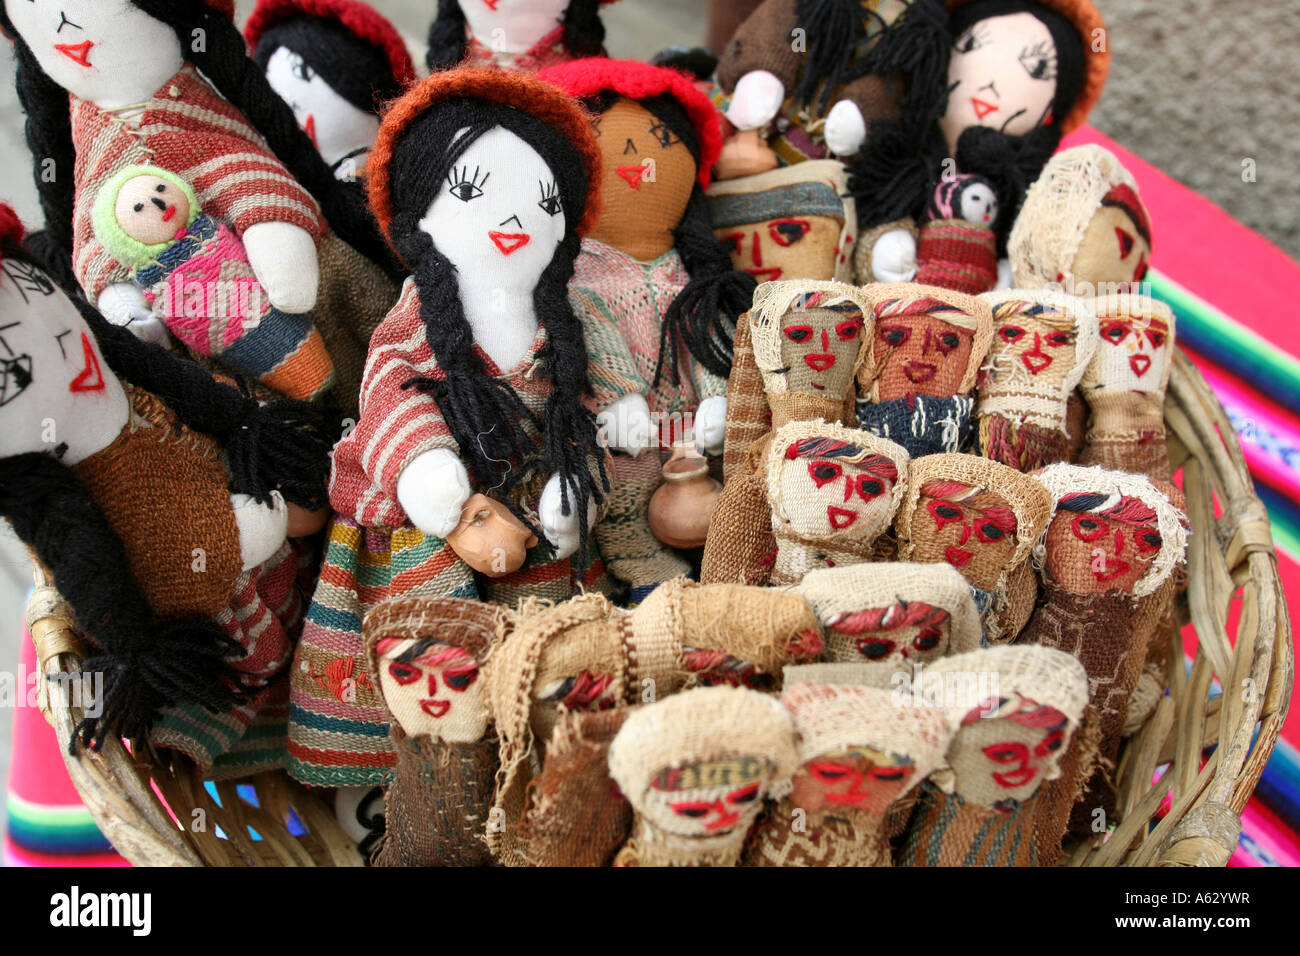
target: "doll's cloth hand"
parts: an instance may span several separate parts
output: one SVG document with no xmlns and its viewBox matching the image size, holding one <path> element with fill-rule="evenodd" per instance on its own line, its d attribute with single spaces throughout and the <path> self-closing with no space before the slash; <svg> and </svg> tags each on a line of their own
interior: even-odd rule
<svg viewBox="0 0 1300 956">
<path fill-rule="evenodd" d="M 823 135 L 826 145 L 832 153 L 838 156 L 851 156 L 859 152 L 866 138 L 867 131 L 865 121 L 858 106 L 849 100 L 839 100 L 831 109 L 826 118 L 823 128 Z"/>
<path fill-rule="evenodd" d="M 623 396 L 613 402 L 597 415 L 596 422 L 607 447 L 636 456 L 650 447 L 653 429 L 649 407 L 644 395 L 634 392 Z"/>
<path fill-rule="evenodd" d="M 437 448 L 423 453 L 414 458 L 399 475 L 396 492 L 398 500 L 413 525 L 426 534 L 445 539 L 459 525 L 464 507 L 472 493 L 467 470 L 455 453 L 446 448 Z"/>
<path fill-rule="evenodd" d="M 238 532 L 243 570 L 247 571 L 259 566 L 273 556 L 287 538 L 288 522 L 288 510 L 285 502 L 279 491 L 272 491 L 270 504 L 259 503 L 252 496 L 234 493 L 230 496 Z"/>
<path fill-rule="evenodd" d="M 287 314 L 306 314 L 316 306 L 320 276 L 319 260 L 314 238 L 305 230 L 289 223 L 269 222 L 252 225 L 242 236 L 249 261 L 272 306 Z"/>
<path fill-rule="evenodd" d="M 723 452 L 726 424 L 727 400 L 726 396 L 712 396 L 701 401 L 694 416 L 694 435 L 697 446 L 704 454 L 717 456 Z"/>
<path fill-rule="evenodd" d="M 906 230 L 901 228 L 888 231 L 881 235 L 872 249 L 871 267 L 875 282 L 909 282 L 913 280 L 918 269 L 916 239 Z"/>
<path fill-rule="evenodd" d="M 727 119 L 739 130 L 757 129 L 771 121 L 777 114 L 785 98 L 785 88 L 781 81 L 771 72 L 764 70 L 757 70 L 746 74 L 738 80 L 726 113 Z"/>
<path fill-rule="evenodd" d="M 1009 259 L 1003 258 L 998 260 L 997 269 L 997 276 L 995 290 L 1004 290 L 1014 288 L 1014 278 L 1011 264 Z"/>
<path fill-rule="evenodd" d="M 571 493 L 569 498 L 570 512 L 567 516 L 562 513 L 561 476 L 557 474 L 549 479 L 542 493 L 539 504 L 538 515 L 542 530 L 555 552 L 555 560 L 571 557 L 578 549 L 580 542 L 580 529 L 576 503 Z M 597 515 L 594 503 L 589 503 L 587 511 L 587 521 L 588 531 L 595 526 Z"/>
<path fill-rule="evenodd" d="M 96 306 L 101 314 L 111 323 L 118 326 L 128 326 L 135 322 L 154 318 L 153 312 L 141 289 L 132 282 L 108 284 L 101 293 Z"/>
</svg>

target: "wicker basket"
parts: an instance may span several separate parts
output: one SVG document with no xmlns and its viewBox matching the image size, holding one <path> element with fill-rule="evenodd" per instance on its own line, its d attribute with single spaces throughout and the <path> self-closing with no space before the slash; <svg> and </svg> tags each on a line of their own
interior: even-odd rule
<svg viewBox="0 0 1300 956">
<path fill-rule="evenodd" d="M 1271 754 L 1288 710 L 1293 678 L 1291 631 L 1266 510 L 1255 494 L 1239 444 L 1224 411 L 1196 368 L 1179 352 L 1172 373 L 1166 408 L 1171 462 L 1182 470 L 1192 534 L 1188 562 L 1189 587 L 1179 606 L 1181 623 L 1193 622 L 1199 640 L 1191 672 L 1187 673 L 1179 636 L 1168 654 L 1167 694 L 1140 731 L 1126 741 L 1117 770 L 1121 822 L 1109 835 L 1078 845 L 1068 861 L 1074 865 L 1225 865 L 1238 843 L 1241 814 Z M 138 865 L 360 865 L 362 859 L 323 800 L 278 771 L 243 780 L 256 790 L 257 806 L 241 798 L 234 781 L 216 785 L 219 801 L 213 800 L 187 758 L 109 741 L 101 752 L 69 757 L 65 748 L 81 715 L 64 682 L 42 682 L 41 706 L 57 732 L 74 782 L 104 834 L 127 859 Z M 80 645 L 67 608 L 38 568 L 37 589 L 27 615 L 44 673 L 78 673 Z M 291 807 L 308 832 L 294 837 L 287 827 Z M 1241 600 L 1235 639 L 1227 631 L 1230 607 Z M 1229 692 L 1211 697 L 1214 679 Z M 1170 767 L 1154 785 L 1156 767 Z M 1162 818 L 1158 813 L 1167 796 L 1171 803 Z"/>
</svg>

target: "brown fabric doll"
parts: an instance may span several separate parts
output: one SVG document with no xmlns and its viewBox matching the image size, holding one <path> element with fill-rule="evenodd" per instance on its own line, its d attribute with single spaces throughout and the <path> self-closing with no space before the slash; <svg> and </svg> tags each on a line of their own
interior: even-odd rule
<svg viewBox="0 0 1300 956">
<path fill-rule="evenodd" d="M 891 866 L 891 855 L 886 824 L 890 811 L 934 771 L 941 768 L 954 729 L 946 711 L 931 706 L 899 706 L 892 691 L 859 685 L 800 681 L 786 688 L 780 700 L 794 720 L 799 766 L 793 775 L 791 792 L 771 807 L 754 834 L 744 861 L 751 866 Z"/>
<path fill-rule="evenodd" d="M 992 337 L 992 319 L 988 304 L 964 293 L 919 284 L 885 284 L 870 287 L 874 320 L 871 361 L 864 363 L 859 374 L 858 427 L 901 444 L 914 457 L 963 450 L 969 443 L 973 404 L 972 391 Z"/>
<path fill-rule="evenodd" d="M 615 857 L 615 866 L 733 866 L 739 863 L 747 831 L 763 809 L 765 797 L 783 795 L 798 763 L 792 719 L 777 699 L 739 687 L 697 688 L 649 705 L 631 714 L 609 748 L 610 773 L 635 811 L 633 835 Z"/>
<path fill-rule="evenodd" d="M 1069 458 L 1068 403 L 1098 347 L 1098 324 L 1090 303 L 1077 297 L 1045 290 L 1006 290 L 984 294 L 994 316 L 994 339 L 981 374 L 976 412 L 978 421 L 977 444 L 981 454 L 1025 473 Z"/>
<path fill-rule="evenodd" d="M 1029 560 L 1031 549 L 1044 529 L 1050 516 L 1050 496 L 1036 478 L 1021 474 L 999 463 L 969 455 L 931 455 L 912 462 L 909 490 L 895 520 L 900 560 L 924 562 L 944 561 L 957 567 L 972 585 L 985 593 L 976 597 L 983 616 L 986 639 L 991 643 L 1010 643 L 1032 613 L 1037 590 L 1036 576 Z"/>
<path fill-rule="evenodd" d="M 497 766 L 498 743 L 492 728 L 482 668 L 504 625 L 505 612 L 492 605 L 468 599 L 410 597 L 382 603 L 365 618 L 364 633 L 369 670 L 387 712 L 396 763 L 385 792 L 386 829 L 371 858 L 379 866 L 478 866 L 492 863 L 484 838 Z"/>
<path fill-rule="evenodd" d="M 1081 721 L 1087 701 L 1088 681 L 1082 666 L 1071 656 L 1045 647 L 994 647 L 946 659 L 926 668 L 923 678 L 913 684 L 912 693 L 925 701 L 942 701 L 957 729 L 946 754 L 951 773 L 926 783 L 897 863 L 903 866 L 1037 866 L 1043 854 L 1043 835 L 1035 831 L 1036 809 L 1041 784 L 1060 775 L 1060 761 Z"/>
</svg>

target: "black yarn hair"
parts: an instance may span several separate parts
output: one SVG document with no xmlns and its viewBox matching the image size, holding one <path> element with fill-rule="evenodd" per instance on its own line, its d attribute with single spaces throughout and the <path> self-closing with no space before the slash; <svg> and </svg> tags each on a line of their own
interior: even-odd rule
<svg viewBox="0 0 1300 956">
<path fill-rule="evenodd" d="M 286 19 L 267 30 L 260 36 L 252 59 L 265 74 L 269 60 L 278 48 L 282 47 L 295 53 L 336 92 L 351 104 L 364 111 L 379 113 L 384 103 L 400 95 L 403 88 L 385 52 L 352 33 L 343 24 L 331 19 L 301 15 Z"/>
<path fill-rule="evenodd" d="M 609 485 L 594 415 L 582 400 L 591 394 L 584 330 L 568 299 L 567 288 L 581 244 L 576 229 L 586 210 L 588 182 L 582 156 L 560 131 L 513 107 L 459 98 L 432 106 L 403 131 L 394 146 L 390 168 L 393 215 L 390 234 L 399 254 L 410 267 L 419 292 L 421 316 L 428 341 L 445 379 L 417 378 L 403 384 L 433 396 L 476 486 L 508 489 L 536 474 L 560 474 L 563 513 L 586 515 L 591 504 L 601 504 Z M 549 334 L 537 374 L 550 379 L 553 387 L 540 421 L 506 382 L 490 377 L 473 349 L 473 335 L 459 295 L 456 268 L 418 225 L 444 184 L 450 169 L 473 143 L 497 126 L 518 135 L 542 156 L 556 177 L 567 231 L 533 293 L 536 315 Z M 580 547 L 573 560 L 579 569 L 587 567 L 588 529 L 582 520 Z M 539 451 L 527 428 L 531 424 L 543 437 L 544 452 Z M 598 475 L 593 475 L 588 458 L 596 458 Z M 537 534 L 528 516 L 518 515 Z"/>
<path fill-rule="evenodd" d="M 229 17 L 200 0 L 130 0 L 135 7 L 173 28 L 187 56 L 222 95 L 240 110 L 298 182 L 319 202 L 326 219 L 338 236 L 397 278 L 403 273 L 384 241 L 361 191 L 336 178 L 294 118 L 291 108 L 272 91 L 262 70 L 249 58 L 243 37 Z M 67 93 L 44 72 L 0 3 L 0 26 L 14 41 L 18 98 L 27 116 L 25 137 L 36 160 L 35 177 L 48 235 L 41 259 L 66 258 L 69 266 L 53 270 L 64 275 L 71 271 L 75 190 L 74 175 L 75 158 Z M 195 31 L 201 31 L 206 45 L 202 51 L 192 49 Z M 43 175 L 48 161 L 54 162 L 54 177 Z"/>
<path fill-rule="evenodd" d="M 464 59 L 467 50 L 466 21 L 458 0 L 438 0 L 437 15 L 430 26 L 426 59 L 430 71 L 436 71 L 453 67 Z M 600 0 L 571 0 L 563 17 L 563 47 L 573 59 L 604 55 L 605 28 L 599 14 Z"/>
<path fill-rule="evenodd" d="M 707 196 L 697 180 L 681 220 L 673 233 L 675 247 L 690 278 L 687 284 L 675 298 L 666 311 L 654 383 L 657 387 L 666 370 L 675 382 L 680 381 L 679 356 L 681 343 L 710 373 L 727 379 L 731 368 L 735 324 L 738 316 L 751 308 L 756 281 L 750 274 L 734 269 L 729 252 L 714 234 Z M 659 120 L 688 148 L 698 165 L 703 160 L 698 135 L 685 109 L 672 95 L 664 93 L 635 101 Z M 607 111 L 622 97 L 616 91 L 607 90 L 583 100 L 583 106 L 596 115 Z"/>
</svg>

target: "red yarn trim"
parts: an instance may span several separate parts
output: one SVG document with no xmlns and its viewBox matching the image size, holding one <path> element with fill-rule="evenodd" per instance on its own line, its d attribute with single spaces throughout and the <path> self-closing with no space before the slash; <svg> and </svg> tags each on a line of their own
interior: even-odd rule
<svg viewBox="0 0 1300 956">
<path fill-rule="evenodd" d="M 260 0 L 248 21 L 243 34 L 250 49 L 256 48 L 259 40 L 268 29 L 294 16 L 303 14 L 337 21 L 356 37 L 381 50 L 387 58 L 394 77 L 404 86 L 416 80 L 415 67 L 402 37 L 393 25 L 375 9 L 356 0 Z M 228 3 L 233 8 L 233 0 Z"/>
<path fill-rule="evenodd" d="M 11 241 L 17 243 L 23 240 L 25 232 L 23 224 L 12 207 L 5 203 L 0 203 L 0 243 L 6 243 Z M 0 247 L 0 259 L 3 259 L 3 249 Z"/>
</svg>

